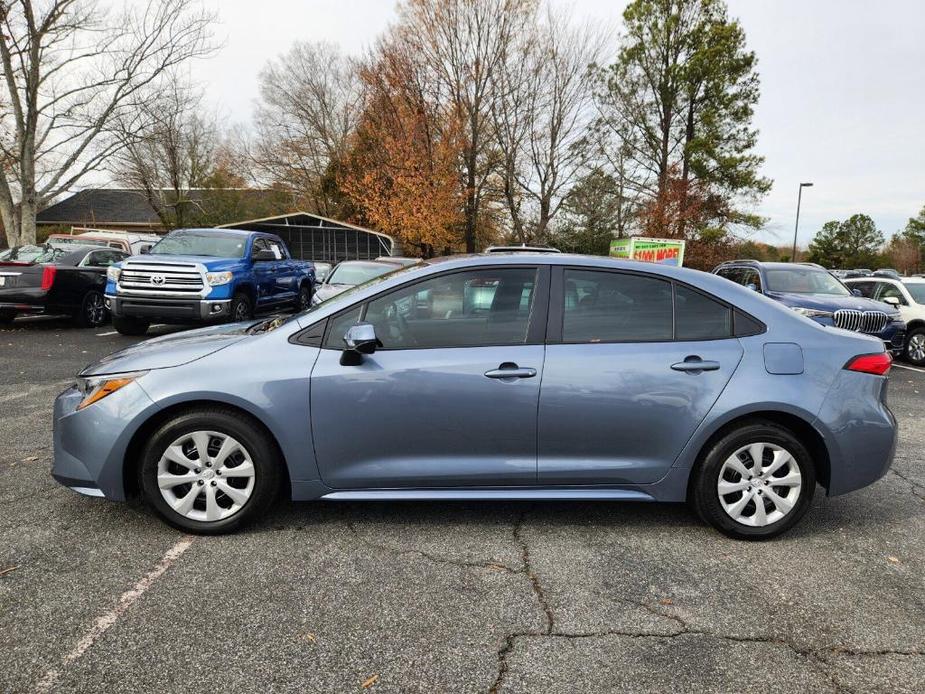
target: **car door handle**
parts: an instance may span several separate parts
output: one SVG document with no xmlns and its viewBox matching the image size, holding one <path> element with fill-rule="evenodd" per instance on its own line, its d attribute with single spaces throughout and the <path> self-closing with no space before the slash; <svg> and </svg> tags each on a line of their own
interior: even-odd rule
<svg viewBox="0 0 925 694">
<path fill-rule="evenodd" d="M 484 373 L 484 376 L 493 379 L 506 379 L 529 378 L 535 377 L 537 373 L 535 368 L 520 368 L 516 363 L 505 362 L 496 369 L 490 370 Z"/>
<path fill-rule="evenodd" d="M 709 360 L 703 360 L 698 357 L 687 357 L 684 361 L 672 364 L 670 368 L 676 371 L 687 372 L 714 371 L 720 369 L 720 362 Z"/>
</svg>

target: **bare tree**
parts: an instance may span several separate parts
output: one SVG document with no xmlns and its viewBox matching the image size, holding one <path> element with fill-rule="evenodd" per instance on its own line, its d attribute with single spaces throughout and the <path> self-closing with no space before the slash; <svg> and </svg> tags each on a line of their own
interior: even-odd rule
<svg viewBox="0 0 925 694">
<path fill-rule="evenodd" d="M 588 25 L 581 28 L 571 27 L 568 15 L 547 7 L 532 30 L 522 33 L 516 50 L 511 51 L 497 75 L 497 87 L 492 105 L 495 133 L 502 161 L 500 172 L 505 202 L 511 217 L 514 234 L 522 242 L 543 240 L 550 222 L 559 210 L 593 153 L 586 138 L 594 115 L 591 65 L 602 58 L 606 41 L 603 33 Z"/>
<path fill-rule="evenodd" d="M 165 227 L 169 228 L 185 226 L 202 213 L 200 196 L 190 194 L 195 189 L 207 187 L 214 170 L 219 142 L 219 132 L 213 118 L 203 115 L 201 100 L 190 87 L 175 82 L 157 97 L 143 104 L 127 118 L 118 122 L 118 139 L 123 147 L 113 156 L 111 169 L 117 180 L 124 184 L 141 190 Z"/>
<path fill-rule="evenodd" d="M 264 182 L 283 186 L 296 196 L 307 200 L 312 210 L 327 216 L 334 216 L 336 204 L 325 181 L 334 176 L 331 169 L 344 160 L 348 147 L 348 138 L 355 129 L 362 112 L 362 87 L 354 66 L 334 45 L 325 43 L 296 43 L 286 54 L 268 64 L 260 74 L 260 98 L 256 118 L 256 137 L 250 149 L 250 154 Z"/>
<path fill-rule="evenodd" d="M 483 197 L 488 181 L 498 164 L 490 109 L 497 83 L 496 77 L 513 49 L 516 39 L 534 16 L 537 0 L 406 0 L 400 7 L 404 37 L 420 60 L 432 72 L 434 84 L 441 90 L 440 101 L 449 104 L 464 125 L 464 135 L 461 153 L 461 172 L 465 189 L 464 232 L 467 252 L 476 251 Z"/>
<path fill-rule="evenodd" d="M 10 245 L 35 241 L 35 215 L 42 205 L 78 183 L 124 145 L 110 128 L 117 119 L 124 118 L 160 88 L 174 69 L 194 58 L 212 52 L 210 30 L 214 17 L 194 0 L 154 0 L 112 16 L 91 0 L 4 0 L 0 2 L 0 55 L 4 87 L 0 100 L 10 106 L 0 114 L 2 158 L 6 164 L 0 177 L 0 215 Z"/>
</svg>

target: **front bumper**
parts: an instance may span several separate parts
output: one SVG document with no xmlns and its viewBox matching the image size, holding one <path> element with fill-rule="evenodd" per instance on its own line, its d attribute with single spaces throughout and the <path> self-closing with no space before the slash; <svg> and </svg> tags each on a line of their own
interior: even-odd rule
<svg viewBox="0 0 925 694">
<path fill-rule="evenodd" d="M 150 319 L 165 323 L 189 323 L 212 322 L 224 320 L 230 316 L 231 299 L 181 299 L 115 295 L 106 294 L 106 303 L 113 316 L 118 318 L 125 317 Z"/>
<path fill-rule="evenodd" d="M 81 410 L 76 409 L 83 396 L 74 385 L 62 393 L 55 399 L 53 419 L 53 464 L 51 474 L 56 481 L 82 494 L 124 501 L 123 464 L 130 440 L 140 424 L 158 409 L 137 382 Z"/>
</svg>

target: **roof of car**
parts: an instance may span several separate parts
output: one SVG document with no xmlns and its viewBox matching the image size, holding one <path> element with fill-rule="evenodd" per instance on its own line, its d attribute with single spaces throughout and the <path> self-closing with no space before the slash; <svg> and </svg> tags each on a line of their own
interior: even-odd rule
<svg viewBox="0 0 925 694">
<path fill-rule="evenodd" d="M 771 269 L 790 269 L 797 267 L 808 268 L 825 271 L 825 268 L 816 264 L 810 263 L 775 262 L 765 261 L 760 261 L 752 259 L 743 259 L 739 260 L 730 260 L 719 264 L 716 268 L 735 265 L 758 266 Z"/>
</svg>

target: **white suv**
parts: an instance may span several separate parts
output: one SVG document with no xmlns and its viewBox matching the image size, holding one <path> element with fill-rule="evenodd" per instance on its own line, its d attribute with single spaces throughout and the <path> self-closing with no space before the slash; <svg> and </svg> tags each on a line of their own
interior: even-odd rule
<svg viewBox="0 0 925 694">
<path fill-rule="evenodd" d="M 925 277 L 914 277 L 899 279 L 878 276 L 847 279 L 843 281 L 851 290 L 857 290 L 865 297 L 883 302 L 897 307 L 907 325 L 906 340 L 904 354 L 905 358 L 912 363 L 919 366 L 925 365 Z"/>
</svg>

